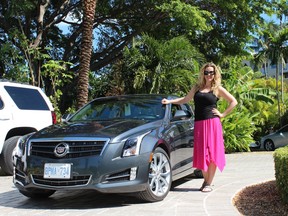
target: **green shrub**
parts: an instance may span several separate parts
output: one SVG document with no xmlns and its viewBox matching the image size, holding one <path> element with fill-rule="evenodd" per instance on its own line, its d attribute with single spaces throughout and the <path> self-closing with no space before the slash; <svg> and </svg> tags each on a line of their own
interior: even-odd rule
<svg viewBox="0 0 288 216">
<path fill-rule="evenodd" d="M 288 146 L 281 148 L 275 150 L 274 154 L 273 154 L 275 166 L 275 171 L 276 183 L 277 187 L 280 192 L 282 198 L 285 203 L 288 203 L 288 183 L 287 185 L 288 179 Z"/>
</svg>

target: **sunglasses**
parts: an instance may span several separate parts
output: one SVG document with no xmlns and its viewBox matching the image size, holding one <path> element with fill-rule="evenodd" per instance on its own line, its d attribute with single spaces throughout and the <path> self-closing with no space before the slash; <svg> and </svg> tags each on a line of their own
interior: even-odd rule
<svg viewBox="0 0 288 216">
<path fill-rule="evenodd" d="M 204 71 L 204 75 L 215 75 L 215 71 Z"/>
</svg>

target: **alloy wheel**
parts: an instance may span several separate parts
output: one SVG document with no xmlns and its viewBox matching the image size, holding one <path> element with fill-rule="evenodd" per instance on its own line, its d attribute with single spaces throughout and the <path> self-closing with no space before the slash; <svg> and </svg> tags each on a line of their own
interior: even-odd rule
<svg viewBox="0 0 288 216">
<path fill-rule="evenodd" d="M 171 169 L 170 165 L 169 160 L 166 155 L 161 152 L 156 152 L 153 156 L 153 157 L 152 161 L 150 165 L 149 180 L 149 184 L 151 192 L 155 195 L 160 197 L 164 195 L 170 190 L 171 180 Z"/>
</svg>

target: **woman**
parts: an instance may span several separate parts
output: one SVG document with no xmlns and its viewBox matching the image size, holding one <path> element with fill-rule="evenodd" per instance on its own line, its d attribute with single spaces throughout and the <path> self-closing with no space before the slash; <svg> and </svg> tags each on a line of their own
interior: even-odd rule
<svg viewBox="0 0 288 216">
<path fill-rule="evenodd" d="M 200 70 L 198 83 L 193 87 L 185 97 L 169 100 L 165 99 L 161 100 L 163 104 L 170 104 L 168 103 L 179 104 L 186 103 L 193 99 L 195 106 L 194 138 L 194 143 L 193 166 L 194 167 L 202 170 L 204 181 L 200 189 L 203 192 L 210 192 L 213 190 L 211 186 L 217 167 L 222 172 L 226 163 L 225 158 L 225 153 L 222 127 L 220 118 L 223 118 L 229 114 L 237 104 L 237 100 L 224 88 L 221 85 L 221 75 L 219 70 L 215 64 L 211 63 L 206 63 Z M 225 99 L 229 104 L 225 111 L 221 113 L 217 108 L 217 102 L 221 98 Z"/>
</svg>

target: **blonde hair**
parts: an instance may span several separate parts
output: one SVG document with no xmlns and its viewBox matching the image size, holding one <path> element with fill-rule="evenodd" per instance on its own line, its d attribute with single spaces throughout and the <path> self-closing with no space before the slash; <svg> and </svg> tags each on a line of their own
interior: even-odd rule
<svg viewBox="0 0 288 216">
<path fill-rule="evenodd" d="M 214 63 L 210 62 L 205 64 L 204 64 L 200 70 L 199 73 L 198 81 L 196 85 L 196 91 L 197 91 L 204 88 L 206 84 L 206 79 L 204 77 L 204 70 L 208 67 L 213 67 L 215 72 L 214 79 L 213 77 L 211 89 L 216 96 L 218 92 L 218 87 L 221 86 L 221 75 L 220 70 Z"/>
</svg>

